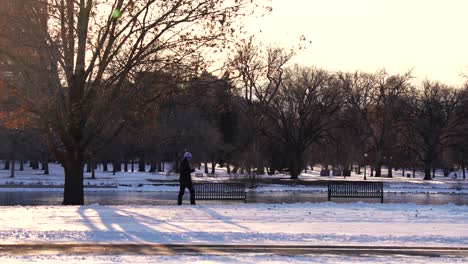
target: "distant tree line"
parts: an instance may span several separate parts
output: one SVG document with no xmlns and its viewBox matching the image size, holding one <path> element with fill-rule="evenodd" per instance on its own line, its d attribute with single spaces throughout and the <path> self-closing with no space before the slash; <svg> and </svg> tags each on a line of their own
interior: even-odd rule
<svg viewBox="0 0 468 264">
<path fill-rule="evenodd" d="M 455 168 L 465 171 L 468 159 L 468 87 L 454 88 L 438 82 L 427 81 L 414 85 L 410 73 L 392 75 L 383 70 L 375 73 L 354 72 L 350 73 L 339 72 L 335 73 L 316 68 L 296 65 L 285 67 L 289 55 L 280 49 L 265 51 L 264 61 L 240 61 L 240 57 L 251 47 L 242 47 L 230 62 L 232 67 L 221 78 L 205 72 L 186 80 L 179 80 L 168 72 L 141 72 L 135 82 L 128 85 L 149 90 L 167 91 L 165 96 L 143 112 L 130 113 L 128 123 L 116 136 L 86 153 L 88 169 L 102 163 L 104 171 L 111 162 L 115 171 L 146 171 L 146 165 L 151 165 L 149 172 L 163 171 L 162 162 L 175 162 L 174 170 L 186 149 L 194 154 L 194 163 L 200 163 L 207 173 L 217 164 L 227 167 L 229 173 L 253 173 L 262 174 L 289 173 L 293 179 L 297 179 L 303 170 L 318 164 L 324 168 L 333 167 L 348 172 L 366 165 L 371 166 L 373 176 L 392 176 L 392 169 L 415 170 L 424 170 L 426 180 L 432 179 L 435 169 L 443 169 L 446 173 Z M 48 152 L 46 139 L 39 130 L 25 129 L 9 129 L 4 127 L 1 131 L 1 155 L 5 162 L 5 169 L 9 169 L 10 160 L 30 160 L 39 164 L 55 157 Z M 239 69 L 250 70 L 259 72 L 240 72 Z M 263 52 L 256 49 L 257 56 Z M 247 63 L 254 63 L 257 68 Z"/>
<path fill-rule="evenodd" d="M 26 159 L 36 169 L 42 163 L 46 173 L 48 161 L 54 160 L 63 165 L 65 176 L 63 205 L 84 204 L 83 172 L 94 168 L 102 162 L 104 170 L 112 163 L 114 172 L 130 169 L 144 171 L 148 163 L 152 171 L 162 171 L 163 162 L 173 162 L 175 171 L 185 149 L 194 153 L 194 159 L 208 171 L 208 163 L 226 166 L 229 173 L 244 173 L 252 177 L 258 174 L 284 172 L 296 179 L 303 170 L 317 164 L 342 170 L 347 174 L 354 167 L 371 166 L 373 175 L 381 177 L 383 167 L 388 168 L 387 176 L 392 176 L 392 168 L 419 169 L 425 171 L 425 179 L 431 179 L 436 167 L 447 171 L 456 167 L 465 170 L 467 158 L 467 136 L 468 86 L 456 88 L 432 81 L 414 84 L 410 73 L 393 75 L 383 70 L 375 73 L 353 72 L 330 72 L 316 68 L 289 64 L 293 53 L 280 48 L 262 48 L 245 37 L 241 19 L 254 13 L 268 13 L 272 9 L 250 0 L 237 0 L 228 3 L 222 0 L 68 1 L 20 0 L 0 2 L 0 103 L 0 159 L 5 160 L 4 165 L 14 175 L 16 160 L 21 170 Z M 225 52 L 233 52 L 220 73 L 210 73 L 204 54 Z"/>
</svg>

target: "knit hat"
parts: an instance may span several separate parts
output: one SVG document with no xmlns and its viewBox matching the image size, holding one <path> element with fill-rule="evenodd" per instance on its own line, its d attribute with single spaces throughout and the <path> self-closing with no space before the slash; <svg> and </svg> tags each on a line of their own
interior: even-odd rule
<svg viewBox="0 0 468 264">
<path fill-rule="evenodd" d="M 189 159 L 193 158 L 192 157 L 192 154 L 189 152 L 185 152 L 184 154 L 184 158 Z"/>
</svg>

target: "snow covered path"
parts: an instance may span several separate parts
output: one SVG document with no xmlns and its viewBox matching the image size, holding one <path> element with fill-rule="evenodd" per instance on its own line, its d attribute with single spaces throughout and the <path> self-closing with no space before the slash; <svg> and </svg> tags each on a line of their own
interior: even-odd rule
<svg viewBox="0 0 468 264">
<path fill-rule="evenodd" d="M 2 244 L 23 243 L 65 242 L 84 243 L 100 242 L 113 243 L 157 243 L 238 244 L 242 243 L 253 244 L 350 245 L 406 246 L 466 246 L 468 242 L 468 206 L 443 205 L 429 206 L 409 204 L 369 204 L 365 203 L 337 204 L 329 203 L 277 204 L 245 204 L 186 206 L 102 206 L 96 205 L 77 207 L 0 207 L 0 240 Z"/>
</svg>

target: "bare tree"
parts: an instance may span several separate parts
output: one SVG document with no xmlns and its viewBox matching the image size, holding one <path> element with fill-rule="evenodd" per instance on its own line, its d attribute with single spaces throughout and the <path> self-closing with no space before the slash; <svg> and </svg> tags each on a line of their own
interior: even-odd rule
<svg viewBox="0 0 468 264">
<path fill-rule="evenodd" d="M 99 148 L 106 140 L 95 141 L 96 139 L 111 138 L 119 133 L 128 121 L 146 106 L 161 96 L 161 92 L 134 85 L 135 73 L 149 69 L 174 68 L 188 57 L 203 48 L 210 47 L 217 48 L 223 46 L 228 38 L 236 33 L 234 18 L 245 14 L 251 3 L 243 0 L 230 2 L 219 0 L 155 0 L 135 1 L 113 0 L 48 0 L 46 6 L 48 27 L 41 31 L 34 43 L 41 43 L 44 47 L 43 53 L 47 59 L 47 66 L 42 68 L 47 69 L 48 81 L 34 86 L 35 93 L 27 92 L 26 85 L 16 85 L 16 93 L 21 103 L 32 115 L 38 119 L 38 123 L 47 134 L 50 147 L 65 169 L 64 205 L 78 205 L 84 203 L 83 184 L 83 165 L 90 147 Z M 26 73 L 37 71 L 37 64 L 22 60 L 15 63 Z M 23 28 L 30 22 L 26 18 L 33 17 L 39 12 L 35 7 L 17 15 L 26 21 Z M 23 82 L 36 84 L 36 79 L 31 74 L 23 74 L 31 80 Z M 2 47 L 1 52 L 10 56 L 13 60 L 18 58 Z"/>
<path fill-rule="evenodd" d="M 250 144 L 252 151 L 250 159 L 254 161 L 248 165 L 257 168 L 257 170 L 263 168 L 262 161 L 260 155 L 260 146 L 259 142 L 264 126 L 265 111 L 276 96 L 283 80 L 284 67 L 294 53 L 278 48 L 267 48 L 265 51 L 256 46 L 251 41 L 243 45 L 239 46 L 234 57 L 230 62 L 231 70 L 235 73 L 234 78 L 236 87 L 239 89 L 239 94 L 243 96 L 243 101 L 240 105 L 242 111 L 247 118 L 250 125 L 245 131 L 249 133 L 250 137 Z M 250 171 L 251 178 L 254 179 L 255 175 L 253 171 Z"/>
<path fill-rule="evenodd" d="M 369 139 L 369 144 L 374 155 L 374 161 L 376 173 L 375 176 L 380 177 L 384 151 L 393 145 L 394 132 L 398 130 L 403 125 L 402 120 L 403 116 L 399 113 L 402 96 L 407 95 L 411 87 L 409 82 L 411 78 L 411 72 L 401 75 L 390 75 L 384 71 L 380 71 L 375 74 L 359 73 L 338 73 L 338 77 L 341 82 L 347 102 L 353 110 L 357 113 L 362 125 L 361 130 Z"/>
<path fill-rule="evenodd" d="M 409 147 L 424 165 L 425 180 L 431 180 L 431 168 L 433 168 L 435 160 L 439 157 L 441 153 L 445 150 L 461 136 L 459 128 L 464 126 L 464 122 L 463 115 L 456 113 L 459 108 L 459 96 L 457 90 L 449 87 L 438 82 L 425 81 L 422 86 L 422 89 L 417 91 L 416 96 L 412 97 L 410 111 L 407 115 L 406 124 Z"/>
<path fill-rule="evenodd" d="M 277 95 L 273 98 L 272 103 L 267 112 L 272 128 L 267 130 L 277 135 L 275 137 L 280 139 L 286 151 L 286 156 L 288 157 L 290 174 L 293 179 L 297 179 L 304 167 L 304 155 L 309 148 L 314 144 L 328 137 L 333 127 L 337 125 L 336 118 L 333 117 L 339 110 L 342 103 L 340 88 L 335 78 L 326 72 L 318 69 L 295 66 L 287 70 L 283 81 L 278 90 Z"/>
</svg>

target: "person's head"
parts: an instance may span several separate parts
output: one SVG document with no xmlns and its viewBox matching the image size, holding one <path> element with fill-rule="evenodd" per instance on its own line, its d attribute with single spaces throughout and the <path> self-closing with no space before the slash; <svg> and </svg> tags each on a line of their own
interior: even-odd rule
<svg viewBox="0 0 468 264">
<path fill-rule="evenodd" d="M 189 152 L 185 152 L 184 155 L 184 159 L 191 160 L 192 156 L 193 155 Z"/>
</svg>

